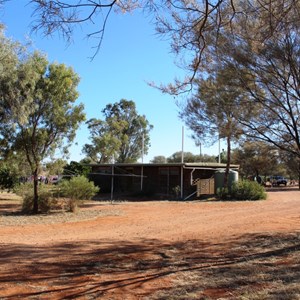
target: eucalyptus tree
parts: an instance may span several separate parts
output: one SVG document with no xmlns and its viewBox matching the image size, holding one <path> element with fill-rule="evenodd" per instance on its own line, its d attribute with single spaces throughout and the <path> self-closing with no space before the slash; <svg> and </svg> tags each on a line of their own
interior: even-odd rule
<svg viewBox="0 0 300 300">
<path fill-rule="evenodd" d="M 19 61 L 11 74 L 0 76 L 0 89 L 1 105 L 0 110 L 5 122 L 0 123 L 0 135 L 1 141 L 5 141 L 4 146 L 9 150 L 23 155 L 24 159 L 28 162 L 34 180 L 34 189 L 33 212 L 37 213 L 39 208 L 38 183 L 38 175 L 39 169 L 43 160 L 49 157 L 59 148 L 63 153 L 67 153 L 67 150 L 74 138 L 77 129 L 79 125 L 85 118 L 82 104 L 76 105 L 75 102 L 78 97 L 77 86 L 79 82 L 79 78 L 73 69 L 62 64 L 53 63 L 49 64 L 46 58 L 38 52 L 19 57 Z"/>
<path fill-rule="evenodd" d="M 289 178 L 295 182 L 295 180 L 299 180 L 300 176 L 299 171 L 299 167 L 300 161 L 299 157 L 297 157 L 288 152 L 282 151 L 280 153 L 280 158 L 286 169 L 286 172 Z"/>
<path fill-rule="evenodd" d="M 280 30 L 276 28 L 276 35 L 273 35 L 263 42 L 255 38 L 254 33 L 245 27 L 243 22 L 239 23 L 240 29 L 240 35 L 235 37 L 223 34 L 222 39 L 224 43 L 222 47 L 219 47 L 214 59 L 217 64 L 218 58 L 218 54 L 222 53 L 223 57 L 222 64 L 229 66 L 235 70 L 235 76 L 239 81 L 239 85 L 247 95 L 255 110 L 251 118 L 243 118 L 243 114 L 239 119 L 239 123 L 243 126 L 243 132 L 247 137 L 248 140 L 259 140 L 275 147 L 281 151 L 287 152 L 299 160 L 300 154 L 300 133 L 299 129 L 300 115 L 299 111 L 300 97 L 299 89 L 300 79 L 300 73 L 299 69 L 300 61 L 300 43 L 299 36 L 300 22 L 294 21 L 288 24 L 284 23 L 280 24 Z M 291 12 L 291 16 L 296 16 L 295 12 Z M 260 19 L 253 18 L 259 23 Z M 300 164 L 298 168 L 300 172 Z"/>
<path fill-rule="evenodd" d="M 90 134 L 91 143 L 84 146 L 83 151 L 92 161 L 100 163 L 106 163 L 115 161 L 120 163 L 131 162 L 136 162 L 143 154 L 147 154 L 150 144 L 150 132 L 153 127 L 148 121 L 144 115 L 139 115 L 134 102 L 123 99 L 113 104 L 108 104 L 102 111 L 105 120 L 97 119 L 91 119 L 87 122 Z"/>
<path fill-rule="evenodd" d="M 283 28 L 281 33 L 267 41 L 257 49 L 250 49 L 251 44 L 246 39 L 243 43 L 239 43 L 239 49 L 232 55 L 235 59 L 235 65 L 238 77 L 242 69 L 252 75 L 251 79 L 245 80 L 243 76 L 240 76 L 241 84 L 247 92 L 253 103 L 260 107 L 260 113 L 254 118 L 250 120 L 240 120 L 249 138 L 261 140 L 273 145 L 280 149 L 291 153 L 296 156 L 300 157 L 300 138 L 299 134 L 300 118 L 300 94 L 299 90 L 300 78 L 300 73 L 299 69 L 300 61 L 300 49 L 299 28 Z"/>
<path fill-rule="evenodd" d="M 237 141 L 243 132 L 243 129 L 240 125 L 239 120 L 243 115 L 243 119 L 248 119 L 253 113 L 253 108 L 245 92 L 239 86 L 238 78 L 235 75 L 235 69 L 228 67 L 224 67 L 216 70 L 215 72 L 211 72 L 210 76 L 194 81 L 197 85 L 198 89 L 184 104 L 181 111 L 180 116 L 193 133 L 193 138 L 198 141 L 211 145 L 221 138 L 225 138 L 227 145 L 226 154 L 227 152 L 226 169 L 224 181 L 225 186 L 227 186 L 227 181 L 231 160 L 231 147 L 232 141 Z"/>
<path fill-rule="evenodd" d="M 84 163 L 86 162 L 82 161 L 78 162 L 74 161 L 69 162 L 71 163 L 65 164 L 65 166 L 63 168 L 63 172 L 60 174 L 62 174 L 69 177 L 80 176 L 88 177 L 89 173 L 91 173 L 91 167 Z"/>
<path fill-rule="evenodd" d="M 185 152 L 184 151 L 183 156 L 184 163 L 188 163 L 197 162 L 197 163 L 202 162 L 216 162 L 216 156 L 212 155 L 204 154 L 199 155 L 191 153 L 192 152 Z M 167 158 L 165 162 L 172 163 L 178 163 L 182 162 L 182 153 L 181 151 L 177 151 Z"/>
<path fill-rule="evenodd" d="M 299 29 L 299 1 L 271 1 L 266 7 L 263 2 L 245 1 L 235 2 L 236 13 L 233 18 L 226 16 L 226 9 L 218 15 L 216 9 L 206 21 L 209 30 L 203 31 L 200 15 L 196 7 L 198 3 L 183 2 L 182 14 L 175 14 L 169 22 L 162 23 L 161 33 L 172 35 L 173 47 L 175 52 L 189 54 L 188 59 L 183 65 L 190 75 L 182 81 L 176 81 L 170 85 L 159 87 L 163 91 L 174 95 L 186 90 L 188 84 L 193 83 L 192 96 L 197 95 L 198 82 L 216 74 L 216 70 L 232 70 L 227 77 L 224 87 L 228 88 L 233 85 L 249 100 L 241 106 L 238 122 L 241 126 L 248 139 L 260 140 L 299 157 L 300 152 L 299 125 L 299 56 L 300 52 Z M 223 26 L 217 28 L 213 26 L 218 19 L 223 21 Z M 195 122 L 189 122 L 196 132 L 200 132 Z M 188 119 L 187 110 L 183 111 L 181 116 Z M 243 114 L 249 107 L 252 114 Z M 176 28 L 172 27 L 172 21 L 176 24 Z M 203 51 L 204 44 L 208 51 Z"/>
<path fill-rule="evenodd" d="M 154 164 L 156 163 L 159 164 L 167 163 L 167 159 L 166 157 L 162 155 L 160 155 L 153 157 L 153 159 L 149 162 Z"/>
<path fill-rule="evenodd" d="M 174 153 L 169 157 L 167 158 L 167 162 L 170 163 L 178 163 L 182 162 L 182 158 L 184 162 L 196 162 L 198 157 L 199 156 L 197 156 L 190 152 L 185 152 L 179 151 Z"/>
<path fill-rule="evenodd" d="M 16 113 L 26 118 L 27 114 L 25 107 L 28 102 L 25 105 L 24 101 L 30 100 L 22 95 L 21 89 L 15 87 L 18 85 L 18 87 L 27 86 L 28 94 L 31 88 L 33 78 L 32 74 L 21 61 L 22 57 L 26 57 L 26 49 L 21 44 L 10 39 L 5 36 L 4 30 L 2 25 L 0 25 L 0 75 L 1 79 L 0 84 L 0 95 L 1 99 L 0 116 L 0 122 L 2 123 L 9 122 L 9 116 L 6 112 L 5 107 L 10 105 L 11 109 Z M 0 144 L 3 151 L 8 141 L 2 140 Z M 15 102 L 11 102 L 11 98 L 15 98 Z M 24 103 L 24 105 L 20 104 Z"/>
<path fill-rule="evenodd" d="M 52 159 L 45 164 L 46 170 L 48 175 L 60 175 L 62 174 L 64 169 L 67 164 L 67 161 L 61 158 L 57 158 L 59 159 Z"/>
<path fill-rule="evenodd" d="M 300 1 L 283 1 L 275 0 L 265 6 L 263 2 L 249 1 L 229 2 L 236 7 L 234 18 L 224 10 L 218 13 L 217 5 L 212 9 L 210 17 L 205 21 L 210 30 L 202 32 L 201 14 L 197 8 L 199 3 L 184 2 L 182 9 L 182 14 L 175 14 L 169 22 L 162 23 L 163 28 L 162 32 L 171 35 L 173 39 L 173 47 L 179 51 L 188 51 L 190 59 L 184 64 L 194 75 L 195 90 L 199 86 L 198 81 L 215 75 L 217 70 L 232 70 L 226 76 L 223 87 L 227 85 L 227 89 L 234 86 L 244 95 L 248 97 L 248 102 L 243 105 L 238 120 L 248 138 L 259 139 L 273 145 L 282 150 L 290 152 L 296 156 L 300 155 L 299 122 L 299 84 L 300 72 L 298 67 L 300 63 L 299 16 Z M 173 85 L 162 87 L 162 91 L 178 94 L 189 80 L 182 82 L 177 82 Z M 242 114 L 249 104 L 252 110 L 252 116 Z M 214 28 L 214 20 L 219 20 L 223 22 L 223 26 Z M 208 51 L 202 52 L 204 40 Z M 172 20 L 178 26 L 176 31 L 172 26 Z"/>
<path fill-rule="evenodd" d="M 243 141 L 239 146 L 232 151 L 232 162 L 240 166 L 239 171 L 242 178 L 247 178 L 251 176 L 262 176 L 266 177 L 271 175 L 278 174 L 280 166 L 281 161 L 279 152 L 277 148 L 266 143 L 261 141 Z"/>
</svg>

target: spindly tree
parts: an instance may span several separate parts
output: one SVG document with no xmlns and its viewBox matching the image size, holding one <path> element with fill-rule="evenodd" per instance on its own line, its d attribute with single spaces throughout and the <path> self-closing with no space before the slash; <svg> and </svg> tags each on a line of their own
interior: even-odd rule
<svg viewBox="0 0 300 300">
<path fill-rule="evenodd" d="M 243 128 L 244 132 L 247 136 L 248 140 L 259 140 L 275 147 L 279 150 L 287 152 L 296 158 L 300 156 L 300 133 L 299 129 L 300 123 L 300 93 L 299 95 L 300 74 L 298 66 L 300 62 L 300 49 L 299 44 L 300 23 L 296 22 L 297 14 L 295 11 L 291 11 L 288 18 L 294 18 L 294 22 L 287 23 L 282 21 L 279 28 L 274 28 L 276 35 L 273 35 L 263 42 L 262 42 L 254 36 L 254 32 L 245 27 L 245 23 L 243 19 L 236 25 L 241 27 L 239 36 L 223 35 L 224 45 L 217 50 L 223 55 L 223 59 L 222 63 L 230 66 L 235 69 L 235 76 L 240 81 L 239 85 L 247 95 L 256 111 L 252 118 L 243 119 L 242 115 L 239 121 Z M 253 14 L 254 24 L 260 24 L 262 19 Z M 297 169 L 300 171 L 300 164 Z M 219 58 L 216 54 L 215 58 Z"/>
<path fill-rule="evenodd" d="M 0 112 L 6 122 L 0 124 L 1 141 L 6 141 L 6 146 L 9 150 L 22 154 L 24 158 L 29 164 L 34 181 L 34 189 L 33 212 L 37 213 L 39 209 L 38 182 L 38 172 L 42 162 L 45 158 L 49 157 L 59 148 L 66 153 L 69 145 L 73 141 L 77 129 L 79 125 L 85 118 L 82 104 L 75 105 L 75 102 L 78 97 L 77 86 L 79 82 L 79 77 L 71 68 L 67 67 L 63 64 L 49 64 L 44 56 L 36 52 L 36 53 L 20 56 L 19 60 L 10 76 L 3 74 L 0 78 L 0 91 L 1 103 Z"/>
<path fill-rule="evenodd" d="M 250 120 L 242 120 L 242 124 L 249 137 L 255 139 L 259 139 L 275 146 L 280 149 L 291 153 L 296 156 L 300 157 L 300 134 L 299 130 L 300 122 L 300 95 L 299 91 L 300 79 L 299 65 L 300 61 L 300 42 L 299 38 L 300 26 L 297 30 L 294 28 L 283 28 L 281 33 L 262 45 L 259 49 L 251 50 L 249 41 L 245 41 L 234 55 L 237 75 L 239 77 L 241 68 L 246 69 L 253 75 L 253 80 L 249 80 L 245 81 L 241 75 L 241 84 L 248 93 L 254 103 L 261 108 L 260 114 Z"/>
<path fill-rule="evenodd" d="M 243 132 L 243 130 L 239 123 L 239 119 L 242 114 L 246 120 L 249 116 L 250 112 L 253 113 L 253 111 L 248 103 L 248 99 L 244 92 L 237 85 L 237 79 L 234 75 L 234 70 L 230 68 L 218 69 L 207 78 L 197 81 L 198 90 L 192 97 L 188 99 L 180 115 L 187 125 L 193 132 L 193 138 L 197 141 L 202 141 L 210 144 L 216 141 L 220 138 L 225 138 L 227 143 L 227 150 L 226 148 L 227 157 L 226 161 L 227 163 L 224 182 L 226 187 L 228 177 L 231 159 L 230 158 L 232 141 L 236 141 Z"/>
<path fill-rule="evenodd" d="M 161 33 L 172 35 L 173 48 L 176 53 L 189 53 L 188 60 L 185 65 L 190 75 L 184 82 L 178 81 L 171 85 L 160 87 L 163 91 L 173 94 L 177 94 L 186 89 L 186 83 L 194 83 L 193 88 L 197 90 L 199 77 L 206 78 L 215 76 L 217 70 L 231 70 L 223 87 L 230 89 L 235 88 L 248 98 L 248 102 L 239 109 L 240 115 L 238 121 L 243 129 L 243 133 L 254 140 L 258 139 L 298 156 L 300 147 L 299 130 L 299 67 L 299 20 L 299 1 L 271 1 L 266 7 L 264 2 L 251 1 L 229 2 L 234 6 L 236 14 L 232 16 L 227 10 L 218 10 L 220 2 L 212 7 L 210 16 L 205 21 L 206 27 L 203 31 L 203 21 L 201 17 L 201 3 L 195 2 L 182 2 L 182 13 L 176 13 L 177 8 L 169 7 L 174 13 L 170 19 L 166 18 L 161 21 Z M 251 117 L 243 115 L 245 109 L 248 109 L 250 104 L 252 108 Z M 214 26 L 218 20 L 224 25 L 220 27 Z M 188 122 L 192 126 L 196 126 L 197 122 Z M 189 118 L 186 110 L 182 112 Z M 223 7 L 230 3 L 225 1 Z M 202 50 L 204 45 L 208 51 Z M 232 85 L 232 79 L 236 82 Z M 227 128 L 224 124 L 221 128 Z M 201 107 L 201 112 L 205 111 Z"/>
<path fill-rule="evenodd" d="M 139 115 L 136 110 L 135 102 L 123 99 L 118 102 L 113 104 L 108 104 L 102 111 L 105 118 L 104 120 L 98 119 L 92 119 L 87 121 L 91 136 L 91 144 L 85 144 L 83 151 L 92 161 L 102 163 L 111 162 L 114 160 L 121 163 L 130 162 L 136 162 L 142 155 L 147 153 L 150 143 L 150 136 L 149 134 L 152 127 L 144 115 Z"/>
</svg>

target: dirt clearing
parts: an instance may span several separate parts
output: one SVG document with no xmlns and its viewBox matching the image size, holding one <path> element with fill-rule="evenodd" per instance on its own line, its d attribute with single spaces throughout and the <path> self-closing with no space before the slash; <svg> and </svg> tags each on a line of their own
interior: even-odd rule
<svg viewBox="0 0 300 300">
<path fill-rule="evenodd" d="M 16 213 L 19 207 L 17 200 L 0 200 L 0 240 L 1 244 L 0 265 L 0 299 L 195 299 L 300 299 L 300 191 L 295 188 L 281 189 L 273 188 L 268 194 L 267 201 L 225 202 L 208 201 L 172 202 L 164 201 L 142 202 L 117 202 L 113 204 L 101 202 L 92 202 L 84 206 L 74 220 L 65 215 L 55 214 L 47 219 L 41 216 L 28 222 L 28 217 Z"/>
</svg>

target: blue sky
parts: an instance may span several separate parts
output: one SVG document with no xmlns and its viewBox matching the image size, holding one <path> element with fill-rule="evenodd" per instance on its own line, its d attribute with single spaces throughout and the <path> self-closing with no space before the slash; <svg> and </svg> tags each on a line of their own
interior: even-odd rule
<svg viewBox="0 0 300 300">
<path fill-rule="evenodd" d="M 57 35 L 45 38 L 38 34 L 30 34 L 30 27 L 32 7 L 26 5 L 29 1 L 11 1 L 5 5 L 5 9 L 0 12 L 2 22 L 6 25 L 6 35 L 20 41 L 25 41 L 28 36 L 35 48 L 47 54 L 48 60 L 63 63 L 74 68 L 81 78 L 79 89 L 80 95 L 78 102 L 84 103 L 87 119 L 94 118 L 102 118 L 101 111 L 108 103 L 115 103 L 122 99 L 133 100 L 136 104 L 138 113 L 146 116 L 148 120 L 154 127 L 151 133 L 151 146 L 143 162 L 149 162 L 154 156 L 163 155 L 167 157 L 182 149 L 182 129 L 183 123 L 178 117 L 178 109 L 173 96 L 166 95 L 146 84 L 151 81 L 166 84 L 172 81 L 176 77 L 184 76 L 183 71 L 176 67 L 174 63 L 175 56 L 170 52 L 169 42 L 161 40 L 155 33 L 154 26 L 150 24 L 150 20 L 138 12 L 130 14 L 112 14 L 109 19 L 102 46 L 99 52 L 92 62 L 89 58 L 93 55 L 94 42 L 85 38 L 86 29 L 80 27 L 76 30 L 73 43 L 69 44 Z M 76 143 L 72 146 L 70 160 L 79 160 L 84 157 L 81 151 L 84 144 L 88 142 L 89 133 L 84 123 L 77 132 Z M 199 149 L 190 137 L 191 133 L 185 127 L 184 132 L 184 150 L 199 155 Z M 217 155 L 219 146 L 215 146 L 207 149 L 202 146 L 202 154 Z"/>
</svg>

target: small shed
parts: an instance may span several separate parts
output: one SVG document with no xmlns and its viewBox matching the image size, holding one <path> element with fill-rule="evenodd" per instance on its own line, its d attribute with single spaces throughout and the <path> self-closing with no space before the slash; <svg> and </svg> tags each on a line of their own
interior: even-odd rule
<svg viewBox="0 0 300 300">
<path fill-rule="evenodd" d="M 226 164 L 212 163 L 165 163 L 161 164 L 133 163 L 101 164 L 90 164 L 92 170 L 89 175 L 90 179 L 100 188 L 102 193 L 111 193 L 111 198 L 122 195 L 143 195 L 147 196 L 174 197 L 185 199 L 195 194 L 199 196 L 203 194 L 214 194 L 214 175 L 217 170 L 226 169 Z M 239 165 L 231 165 L 231 169 L 238 170 Z"/>
</svg>

